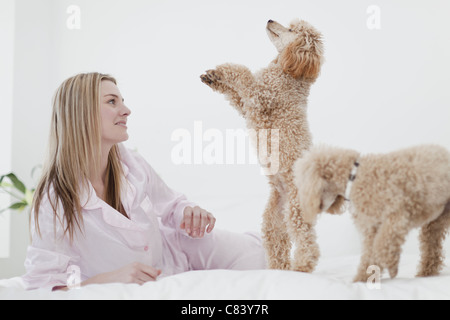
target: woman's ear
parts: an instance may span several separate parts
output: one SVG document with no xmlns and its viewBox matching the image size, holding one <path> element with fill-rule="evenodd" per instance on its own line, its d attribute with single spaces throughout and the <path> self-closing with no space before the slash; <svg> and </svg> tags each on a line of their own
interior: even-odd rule
<svg viewBox="0 0 450 320">
<path fill-rule="evenodd" d="M 304 38 L 300 38 L 288 45 L 285 50 L 281 53 L 280 58 L 283 71 L 296 79 L 302 78 L 309 79 L 316 79 L 319 75 L 322 63 L 322 56 L 320 48 L 321 44 L 315 45 L 310 44 Z"/>
</svg>

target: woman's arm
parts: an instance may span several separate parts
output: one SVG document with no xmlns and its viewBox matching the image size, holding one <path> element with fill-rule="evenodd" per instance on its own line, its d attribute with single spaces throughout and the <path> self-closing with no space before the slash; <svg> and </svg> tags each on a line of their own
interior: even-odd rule
<svg viewBox="0 0 450 320">
<path fill-rule="evenodd" d="M 28 248 L 25 263 L 26 273 L 21 277 L 27 290 L 42 288 L 50 290 L 57 286 L 65 286 L 67 281 L 67 270 L 72 265 L 79 265 L 79 253 L 70 246 L 69 240 L 64 235 L 64 231 L 58 219 L 54 217 L 53 210 L 47 199 L 45 194 L 39 210 L 39 224 L 40 234 L 36 230 L 34 209 L 31 214 L 30 225 L 32 242 Z"/>
<path fill-rule="evenodd" d="M 216 220 L 212 214 L 191 202 L 182 194 L 170 188 L 160 177 L 144 158 L 138 154 L 133 152 L 134 161 L 138 161 L 136 165 L 144 169 L 147 180 L 147 186 L 145 189 L 146 193 L 154 207 L 156 213 L 161 219 L 162 223 L 176 229 L 185 230 L 188 235 L 194 238 L 202 238 L 206 232 L 210 233 L 214 228 Z M 128 153 L 132 152 L 128 150 L 124 151 Z"/>
<path fill-rule="evenodd" d="M 133 284 L 131 283 L 142 285 L 148 282 L 152 281 L 156 281 L 158 276 L 161 274 L 161 270 L 152 267 L 141 263 L 136 262 L 122 268 L 118 270 L 106 273 L 100 274 L 89 279 L 81 283 L 81 286 L 85 286 L 93 284 L 121 283 L 128 284 Z M 66 286 L 58 286 L 53 288 L 53 291 L 67 291 L 70 289 Z"/>
</svg>

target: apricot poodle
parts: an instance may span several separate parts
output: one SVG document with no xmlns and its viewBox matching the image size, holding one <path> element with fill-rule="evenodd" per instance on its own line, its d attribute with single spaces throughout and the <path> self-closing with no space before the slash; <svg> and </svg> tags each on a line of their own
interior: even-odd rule
<svg viewBox="0 0 450 320">
<path fill-rule="evenodd" d="M 298 271 L 313 272 L 319 257 L 319 251 L 316 241 L 316 236 L 312 226 L 303 222 L 292 170 L 294 162 L 301 157 L 304 151 L 310 149 L 311 139 L 307 118 L 307 101 L 311 85 L 317 80 L 323 61 L 323 49 L 322 36 L 315 28 L 305 21 L 296 20 L 287 28 L 276 22 L 269 20 L 266 29 L 269 37 L 280 54 L 266 68 L 253 75 L 246 66 L 231 64 L 223 64 L 201 76 L 202 81 L 216 91 L 225 95 L 231 104 L 246 121 L 247 127 L 255 132 L 268 132 L 267 137 L 255 134 L 252 139 L 260 156 L 260 164 L 266 171 L 271 189 L 271 194 L 263 216 L 263 234 L 269 269 L 292 269 Z M 261 159 L 262 149 L 271 154 L 272 161 L 267 163 Z M 291 240 L 296 244 L 294 262 L 290 262 Z"/>
<path fill-rule="evenodd" d="M 363 250 L 360 265 L 354 281 L 367 281 L 367 268 L 372 265 L 388 269 L 392 279 L 397 275 L 402 246 L 408 233 L 414 228 L 421 228 L 420 238 L 421 260 L 417 276 L 426 276 L 437 275 L 442 268 L 444 259 L 443 244 L 447 232 L 450 226 L 450 153 L 444 148 L 432 144 L 410 148 L 386 154 L 361 156 L 358 152 L 330 147 L 315 147 L 295 164 L 296 183 L 299 189 L 299 197 L 305 220 L 313 225 L 318 214 L 325 211 L 334 214 L 342 213 L 346 207 L 344 203 L 348 200 L 356 226 L 363 236 Z"/>
</svg>

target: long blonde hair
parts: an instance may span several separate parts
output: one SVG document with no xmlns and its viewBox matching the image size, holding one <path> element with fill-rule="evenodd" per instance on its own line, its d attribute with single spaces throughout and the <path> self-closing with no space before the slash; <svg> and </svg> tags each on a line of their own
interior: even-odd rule
<svg viewBox="0 0 450 320">
<path fill-rule="evenodd" d="M 97 73 L 88 73 L 74 76 L 64 81 L 58 89 L 54 97 L 49 142 L 48 157 L 44 166 L 43 174 L 37 187 L 33 203 L 36 230 L 40 236 L 39 221 L 39 211 L 42 200 L 46 194 L 52 207 L 54 215 L 54 224 L 56 229 L 56 219 L 60 222 L 64 230 L 64 235 L 68 234 L 72 242 L 76 229 L 82 232 L 83 228 L 82 206 L 80 196 L 82 192 L 86 192 L 89 187 L 89 177 L 93 174 L 97 174 L 100 168 L 101 148 L 100 89 L 102 81 L 111 81 L 117 85 L 117 80 L 108 75 Z M 120 188 L 123 174 L 118 146 L 114 145 L 109 154 L 105 185 L 105 195 L 106 202 L 118 211 L 125 214 L 120 200 Z M 63 212 L 56 212 L 61 207 Z"/>
</svg>

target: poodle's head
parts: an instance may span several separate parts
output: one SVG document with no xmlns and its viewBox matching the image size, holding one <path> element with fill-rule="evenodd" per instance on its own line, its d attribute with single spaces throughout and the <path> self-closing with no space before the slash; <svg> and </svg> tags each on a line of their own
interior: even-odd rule
<svg viewBox="0 0 450 320">
<path fill-rule="evenodd" d="M 274 21 L 269 20 L 266 30 L 270 39 L 277 49 L 280 54 L 279 59 L 285 73 L 289 74 L 297 79 L 301 78 L 314 80 L 318 77 L 323 60 L 323 45 L 321 33 L 308 23 L 300 20 L 295 20 L 291 23 L 289 29 Z"/>
<path fill-rule="evenodd" d="M 311 224 L 315 223 L 317 215 L 322 212 L 327 212 L 333 214 L 342 214 L 345 210 L 345 192 L 351 171 L 355 162 L 359 156 L 358 152 L 354 151 L 322 146 L 313 148 L 295 163 L 294 167 L 295 183 L 298 189 L 298 195 L 300 204 L 305 222 Z"/>
</svg>

